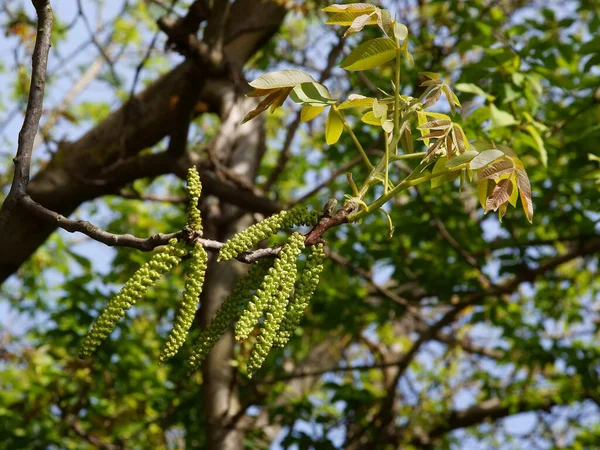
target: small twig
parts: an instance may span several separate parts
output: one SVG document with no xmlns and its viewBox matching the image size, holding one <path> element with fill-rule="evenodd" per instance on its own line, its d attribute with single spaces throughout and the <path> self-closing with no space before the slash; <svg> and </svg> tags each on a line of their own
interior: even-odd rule
<svg viewBox="0 0 600 450">
<path fill-rule="evenodd" d="M 150 43 L 143 58 L 138 65 L 135 72 L 134 77 L 130 91 L 130 99 L 135 95 L 135 91 L 139 78 L 140 74 L 151 55 L 156 45 L 158 38 L 162 31 L 159 28 L 154 34 Z M 172 0 L 170 6 L 167 7 L 169 11 L 173 11 L 178 1 L 179 0 Z"/>
<path fill-rule="evenodd" d="M 97 48 L 102 56 L 105 60 L 108 66 L 115 83 L 119 84 L 120 82 L 119 78 L 114 67 L 113 61 L 109 57 L 104 48 L 97 39 L 94 31 L 87 17 L 84 12 L 83 7 L 81 0 L 77 0 L 78 10 L 79 15 L 82 19 L 87 30 L 93 43 Z"/>
<path fill-rule="evenodd" d="M 29 96 L 23 125 L 19 134 L 18 141 L 17 153 L 14 159 L 15 168 L 13 181 L 8 195 L 0 211 L 0 233 L 2 232 L 7 219 L 16 205 L 19 197 L 25 195 L 30 177 L 30 169 L 33 146 L 42 113 L 49 50 L 51 45 L 51 40 L 53 21 L 53 14 L 49 0 L 32 0 L 38 17 L 38 27 L 32 59 L 32 73 Z"/>
</svg>

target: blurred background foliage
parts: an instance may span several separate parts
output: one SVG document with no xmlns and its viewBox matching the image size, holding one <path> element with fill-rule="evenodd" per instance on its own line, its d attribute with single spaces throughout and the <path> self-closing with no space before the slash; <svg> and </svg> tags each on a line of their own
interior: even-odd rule
<svg viewBox="0 0 600 450">
<path fill-rule="evenodd" d="M 483 138 L 511 146 L 524 162 L 532 182 L 535 216 L 531 226 L 520 209 L 510 209 L 501 225 L 494 214 L 484 216 L 471 185 L 459 192 L 457 183 L 405 192 L 388 207 L 396 228 L 391 241 L 383 214 L 333 231 L 327 236 L 331 255 L 309 311 L 287 348 L 275 351 L 251 381 L 240 375 L 235 380 L 243 410 L 234 425 L 243 428 L 245 448 L 279 448 L 594 449 L 600 446 L 600 279 L 597 274 L 600 225 L 600 38 L 600 3 L 596 1 L 389 0 L 381 3 L 407 25 L 416 69 L 403 68 L 402 92 L 419 95 L 420 71 L 438 72 L 451 83 L 462 102 L 457 120 L 471 139 Z M 205 448 L 208 430 L 202 400 L 202 374 L 186 377 L 186 349 L 164 366 L 156 362 L 184 282 L 181 269 L 162 281 L 132 311 L 92 360 L 78 361 L 77 350 L 96 313 L 149 255 L 130 249 L 110 250 L 81 236 L 57 232 L 2 287 L 0 301 L 0 447 L 10 449 L 65 448 Z M 168 70 L 182 57 L 164 51 L 164 39 L 154 24 L 168 2 L 84 0 L 85 22 L 74 1 L 55 2 L 56 24 L 42 128 L 44 138 L 34 156 L 34 170 L 45 165 L 60 139 L 79 136 L 128 98 L 138 63 L 149 53 L 139 80 L 140 88 Z M 349 191 L 344 174 L 349 164 L 355 180 L 367 175 L 355 162 L 357 155 L 346 133 L 335 147 L 325 146 L 323 117 L 306 126 L 297 124 L 298 106 L 289 103 L 266 120 L 267 150 L 256 183 L 265 183 L 276 166 L 286 140 L 292 139 L 289 163 L 265 195 L 288 205 L 297 201 L 319 209 L 330 196 L 341 200 Z M 36 15 L 28 1 L 4 0 L 1 8 L 0 107 L 2 197 L 11 178 L 16 138 L 27 96 Z M 249 80 L 266 70 L 295 67 L 320 75 L 339 39 L 339 31 L 323 25 L 322 1 L 288 1 L 290 10 L 280 31 L 248 64 L 244 71 Z M 110 231 L 140 235 L 178 230 L 184 225 L 181 182 L 172 175 L 136 181 L 128 190 L 176 198 L 168 203 L 109 195 L 80 207 L 75 216 L 90 218 Z M 392 66 L 377 71 L 348 73 L 334 68 L 325 84 L 340 98 L 352 92 L 378 96 L 377 86 L 391 90 Z M 216 115 L 202 114 L 195 121 L 191 135 L 192 151 L 201 153 L 221 123 Z M 102 66 L 80 96 L 64 103 L 65 94 L 95 62 Z M 356 134 L 371 152 L 381 151 L 381 141 L 354 117 Z M 233 366 L 242 365 L 250 349 L 243 344 L 236 348 Z M 379 32 L 371 28 L 347 40 L 355 43 Z M 183 16 L 191 1 L 176 1 L 174 10 Z M 456 307 L 467 298 L 469 306 Z"/>
</svg>

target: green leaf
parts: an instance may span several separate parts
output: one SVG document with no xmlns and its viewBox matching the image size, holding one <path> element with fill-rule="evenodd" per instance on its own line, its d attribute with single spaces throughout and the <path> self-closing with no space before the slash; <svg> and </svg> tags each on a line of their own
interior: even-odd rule
<svg viewBox="0 0 600 450">
<path fill-rule="evenodd" d="M 338 141 L 341 136 L 343 129 L 343 123 L 338 113 L 332 108 L 330 108 L 326 123 L 326 131 L 325 133 L 326 137 L 326 141 L 328 145 L 333 145 Z"/>
<path fill-rule="evenodd" d="M 346 101 L 343 102 L 338 105 L 338 109 L 357 108 L 371 107 L 373 105 L 374 99 L 369 97 L 367 97 L 357 94 L 351 94 Z"/>
<path fill-rule="evenodd" d="M 268 73 L 261 76 L 255 80 L 249 83 L 249 85 L 257 89 L 272 89 L 288 87 L 294 87 L 297 85 L 304 83 L 315 82 L 312 76 L 303 71 L 294 69 L 288 69 L 284 70 Z"/>
<path fill-rule="evenodd" d="M 361 117 L 361 121 L 367 124 L 377 126 L 381 126 L 381 119 L 374 116 L 373 111 L 369 111 Z"/>
<path fill-rule="evenodd" d="M 350 26 L 346 31 L 343 36 L 344 38 L 350 35 L 361 31 L 372 19 L 369 14 L 362 14 L 354 19 Z"/>
<path fill-rule="evenodd" d="M 446 170 L 446 164 L 448 161 L 446 155 L 438 159 L 433 167 L 432 174 L 436 174 L 445 170 Z M 449 181 L 453 174 L 448 173 L 444 175 L 436 177 L 431 179 L 431 188 L 437 187 Z"/>
<path fill-rule="evenodd" d="M 475 170 L 480 169 L 490 164 L 499 158 L 504 156 L 504 152 L 500 150 L 496 149 L 492 149 L 483 151 L 472 159 L 470 163 L 470 169 Z"/>
<path fill-rule="evenodd" d="M 393 21 L 391 15 L 389 11 L 385 9 L 377 9 L 376 13 L 377 15 L 377 21 L 378 25 L 383 32 L 390 38 L 394 36 L 394 30 Z"/>
<path fill-rule="evenodd" d="M 379 66 L 395 58 L 396 49 L 394 44 L 389 38 L 377 38 L 366 42 L 355 48 L 341 63 L 340 67 L 350 71 L 359 71 L 371 69 Z"/>
<path fill-rule="evenodd" d="M 324 106 L 314 106 L 307 104 L 302 107 L 301 114 L 301 121 L 302 123 L 307 122 L 313 119 L 319 115 L 325 108 Z"/>
<path fill-rule="evenodd" d="M 303 83 L 294 87 L 290 97 L 293 101 L 299 104 L 308 104 L 312 106 L 326 106 L 335 103 L 335 100 L 331 98 L 328 89 L 322 84 L 315 82 L 306 82 L 308 83 Z"/>
<path fill-rule="evenodd" d="M 479 153 L 479 152 L 474 150 L 470 150 L 463 153 L 453 158 L 449 161 L 447 162 L 445 167 L 448 168 L 456 167 L 457 166 L 470 161 L 476 157 Z"/>
<path fill-rule="evenodd" d="M 498 128 L 510 126 L 518 124 L 515 118 L 509 113 L 505 111 L 499 110 L 494 104 L 490 104 L 489 108 L 490 110 L 490 116 L 492 123 L 491 129 Z"/>
<path fill-rule="evenodd" d="M 408 31 L 407 27 L 403 24 L 396 22 L 394 24 L 394 35 L 396 39 L 401 40 L 405 40 L 408 35 Z"/>
<path fill-rule="evenodd" d="M 339 5 L 337 4 L 331 5 L 321 9 L 321 11 L 326 12 L 352 12 L 356 13 L 357 12 L 361 13 L 368 12 L 374 12 L 377 8 L 375 5 L 367 3 L 355 3 L 351 4 Z"/>
<path fill-rule="evenodd" d="M 351 26 L 357 18 L 365 14 L 362 12 L 358 13 L 346 12 L 342 12 L 338 13 L 335 13 L 330 16 L 325 23 L 329 25 L 334 25 Z M 377 24 L 377 20 L 376 16 L 370 16 L 368 21 L 364 25 L 372 25 Z"/>
<path fill-rule="evenodd" d="M 547 167 L 548 159 L 547 152 L 545 148 L 543 140 L 534 126 L 528 123 L 525 128 L 532 137 L 535 143 L 538 152 L 540 156 L 540 159 L 544 167 Z"/>
</svg>

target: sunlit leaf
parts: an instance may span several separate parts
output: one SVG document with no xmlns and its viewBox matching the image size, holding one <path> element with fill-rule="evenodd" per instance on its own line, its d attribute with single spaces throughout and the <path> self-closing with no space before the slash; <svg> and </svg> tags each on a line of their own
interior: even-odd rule
<svg viewBox="0 0 600 450">
<path fill-rule="evenodd" d="M 478 95 L 485 97 L 488 101 L 494 101 L 495 97 L 487 93 L 477 85 L 472 83 L 457 83 L 454 87 L 457 91 Z"/>
<path fill-rule="evenodd" d="M 346 37 L 350 35 L 361 31 L 372 19 L 371 15 L 367 14 L 362 14 L 354 19 L 350 26 L 346 31 L 342 37 Z"/>
<path fill-rule="evenodd" d="M 501 175 L 513 173 L 515 169 L 514 163 L 509 159 L 503 159 L 490 165 L 484 167 L 478 171 L 478 179 L 484 179 L 488 178 L 495 179 L 500 177 Z"/>
<path fill-rule="evenodd" d="M 330 15 L 325 23 L 329 25 L 351 26 L 359 16 L 365 15 L 363 11 L 354 13 L 352 12 L 341 12 Z M 363 25 L 373 25 L 377 24 L 377 17 L 373 15 L 369 16 L 369 20 Z"/>
<path fill-rule="evenodd" d="M 418 126 L 418 129 L 445 130 L 448 129 L 452 126 L 452 122 L 449 120 L 442 119 L 438 119 L 436 120 L 427 122 L 423 124 Z"/>
<path fill-rule="evenodd" d="M 293 87 L 300 84 L 310 82 L 315 82 L 312 76 L 303 71 L 294 69 L 286 69 L 284 70 L 268 73 L 261 76 L 255 80 L 249 83 L 249 85 L 257 89 L 269 89 L 289 87 Z"/>
<path fill-rule="evenodd" d="M 403 24 L 396 22 L 394 24 L 394 35 L 396 39 L 401 40 L 405 40 L 408 35 L 408 28 Z"/>
<path fill-rule="evenodd" d="M 331 98 L 328 89 L 322 84 L 315 82 L 306 82 L 308 83 L 303 83 L 294 87 L 290 98 L 295 102 L 299 104 L 308 104 L 312 106 L 324 106 L 335 103 L 335 100 Z"/>
<path fill-rule="evenodd" d="M 325 108 L 324 106 L 317 106 L 307 105 L 309 104 L 302 106 L 301 113 L 301 121 L 302 123 L 307 122 L 313 119 L 319 115 Z"/>
<path fill-rule="evenodd" d="M 377 118 L 373 113 L 373 111 L 369 111 L 361 117 L 361 121 L 367 124 L 377 126 L 381 126 L 382 124 L 381 118 Z"/>
<path fill-rule="evenodd" d="M 484 150 L 473 159 L 470 164 L 470 169 L 475 170 L 480 169 L 490 164 L 494 161 L 504 156 L 504 154 L 501 150 L 495 149 L 491 149 L 489 150 Z"/>
<path fill-rule="evenodd" d="M 321 11 L 326 12 L 358 12 L 362 13 L 369 12 L 374 12 L 377 8 L 375 5 L 367 3 L 354 3 L 352 4 L 347 4 L 341 5 L 337 4 L 331 5 L 321 9 Z"/>
<path fill-rule="evenodd" d="M 533 210 L 532 197 L 531 186 L 526 171 L 521 168 L 517 168 L 517 185 L 519 189 L 519 193 L 524 212 L 529 222 L 532 223 L 533 215 Z"/>
<path fill-rule="evenodd" d="M 263 101 L 258 104 L 256 108 L 248 113 L 243 119 L 242 123 L 245 123 L 254 118 L 267 109 L 268 109 L 271 104 L 276 101 L 276 100 L 280 94 L 280 90 L 276 90 L 267 96 Z"/>
<path fill-rule="evenodd" d="M 470 150 L 470 151 L 465 152 L 453 158 L 449 161 L 447 162 L 446 167 L 446 168 L 450 168 L 455 167 L 462 164 L 470 161 L 474 158 L 480 153 L 474 150 Z"/>
<path fill-rule="evenodd" d="M 371 69 L 379 66 L 395 58 L 395 45 L 389 38 L 377 38 L 366 42 L 353 49 L 349 55 L 341 62 L 340 67 L 350 71 L 359 71 Z"/>
<path fill-rule="evenodd" d="M 512 192 L 513 186 L 509 179 L 503 179 L 498 182 L 494 188 L 492 192 L 488 197 L 485 206 L 485 211 L 488 212 L 492 210 L 496 211 L 501 204 L 507 203 L 510 198 Z"/>
<path fill-rule="evenodd" d="M 356 108 L 371 107 L 373 103 L 374 99 L 369 97 L 367 97 L 357 94 L 351 94 L 346 101 L 343 102 L 338 105 L 338 109 Z"/>
<path fill-rule="evenodd" d="M 338 113 L 333 109 L 335 108 L 330 108 L 326 123 L 326 130 L 325 134 L 326 138 L 326 143 L 329 145 L 333 145 L 338 141 L 341 136 L 343 129 L 343 123 Z"/>
<path fill-rule="evenodd" d="M 393 22 L 391 15 L 389 11 L 385 9 L 377 9 L 376 13 L 377 15 L 377 21 L 378 25 L 383 32 L 389 37 L 393 37 L 394 33 L 394 29 Z"/>
</svg>

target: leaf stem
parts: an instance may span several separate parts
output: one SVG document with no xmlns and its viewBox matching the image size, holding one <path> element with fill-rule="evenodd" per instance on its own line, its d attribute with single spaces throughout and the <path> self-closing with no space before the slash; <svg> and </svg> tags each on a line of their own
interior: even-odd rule
<svg viewBox="0 0 600 450">
<path fill-rule="evenodd" d="M 370 170 L 373 170 L 374 168 L 358 139 L 340 111 L 335 105 L 332 105 L 333 110 L 338 114 L 342 122 L 344 127 L 349 134 L 352 140 L 359 151 L 365 163 Z"/>
<path fill-rule="evenodd" d="M 394 154 L 398 154 L 398 146 L 400 139 L 399 130 L 400 132 L 400 82 L 401 60 L 401 48 L 398 39 L 394 39 L 396 47 L 396 58 L 395 81 L 395 93 L 394 116 L 394 135 L 393 133 Z"/>
<path fill-rule="evenodd" d="M 415 186 L 429 180 L 469 167 L 469 162 L 465 163 L 440 172 L 428 174 L 419 178 L 411 179 L 411 175 L 410 175 L 393 189 L 379 197 L 379 198 L 366 208 L 349 216 L 349 221 L 352 222 L 359 220 L 374 211 L 376 211 L 388 201 L 397 195 L 402 191 L 410 187 Z M 416 168 L 413 173 L 417 170 Z"/>
</svg>

